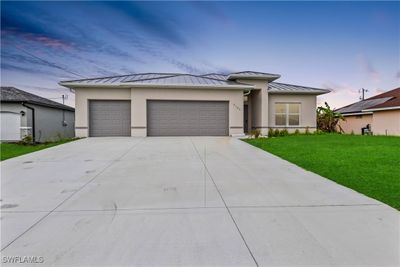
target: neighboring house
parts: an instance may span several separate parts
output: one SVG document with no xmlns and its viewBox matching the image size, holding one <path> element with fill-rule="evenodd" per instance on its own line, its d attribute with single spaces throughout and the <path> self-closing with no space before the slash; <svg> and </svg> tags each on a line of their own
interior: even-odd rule
<svg viewBox="0 0 400 267">
<path fill-rule="evenodd" d="M 77 137 L 98 136 L 215 136 L 241 135 L 255 129 L 260 129 L 262 134 L 266 135 L 269 128 L 287 129 L 291 131 L 298 129 L 303 132 L 307 127 L 311 131 L 316 130 L 316 95 L 328 93 L 329 90 L 272 82 L 281 75 L 248 71 L 226 75 L 218 74 L 197 75 L 170 73 L 148 73 L 67 81 L 61 81 L 60 85 L 75 90 L 76 112 L 76 133 Z"/>
<path fill-rule="evenodd" d="M 19 141 L 27 135 L 31 135 L 35 142 L 39 142 L 54 141 L 60 138 L 69 137 L 74 137 L 74 108 L 50 100 L 27 92 L 13 87 L 1 87 L 0 101 L 1 101 L 0 113 L 1 125 L 1 141 Z"/>
<path fill-rule="evenodd" d="M 369 127 L 373 134 L 378 135 L 400 135 L 400 88 L 392 90 L 352 104 L 338 109 L 336 111 L 341 113 L 345 118 L 347 120 L 339 122 L 341 127 L 345 133 L 349 133 L 362 134 L 362 128 L 366 128 Z"/>
</svg>

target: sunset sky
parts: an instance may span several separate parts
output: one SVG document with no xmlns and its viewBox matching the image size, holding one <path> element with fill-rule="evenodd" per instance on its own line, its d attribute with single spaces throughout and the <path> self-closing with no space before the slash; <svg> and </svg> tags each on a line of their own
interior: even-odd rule
<svg viewBox="0 0 400 267">
<path fill-rule="evenodd" d="M 58 85 L 59 80 L 128 74 L 138 72 L 181 72 L 199 74 L 213 72 L 228 73 L 234 71 L 250 70 L 282 74 L 279 82 L 333 89 L 332 93 L 319 97 L 319 102 L 327 101 L 335 108 L 357 101 L 359 96 L 358 90 L 363 87 L 369 90 L 368 96 L 399 87 L 400 81 L 400 2 L 89 2 L 7 2 L 1 1 L 1 86 L 13 86 L 45 97 L 56 98 L 66 93 L 70 96 L 66 103 L 73 106 L 74 98 L 72 93 Z"/>
</svg>

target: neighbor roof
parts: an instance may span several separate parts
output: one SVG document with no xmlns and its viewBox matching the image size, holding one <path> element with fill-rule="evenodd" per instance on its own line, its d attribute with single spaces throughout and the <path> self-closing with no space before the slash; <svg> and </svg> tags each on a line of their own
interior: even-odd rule
<svg viewBox="0 0 400 267">
<path fill-rule="evenodd" d="M 346 106 L 335 110 L 343 114 L 356 113 L 387 109 L 400 108 L 400 87 L 395 89 L 369 98 L 352 104 Z"/>
<path fill-rule="evenodd" d="M 60 82 L 60 85 L 71 87 L 99 86 L 115 86 L 138 87 L 149 87 L 153 86 L 170 87 L 212 87 L 227 88 L 250 89 L 254 87 L 252 85 L 231 81 L 217 77 L 211 77 L 199 75 L 175 73 L 137 73 L 139 74 L 134 74 L 118 76 L 105 77 L 65 81 Z"/>
<path fill-rule="evenodd" d="M 41 106 L 45 106 L 53 108 L 61 109 L 65 110 L 74 111 L 74 108 L 59 103 L 30 93 L 16 88 L 14 87 L 1 87 L 0 94 L 0 101 L 3 102 L 9 102 L 18 103 L 22 102 L 39 105 Z"/>
</svg>

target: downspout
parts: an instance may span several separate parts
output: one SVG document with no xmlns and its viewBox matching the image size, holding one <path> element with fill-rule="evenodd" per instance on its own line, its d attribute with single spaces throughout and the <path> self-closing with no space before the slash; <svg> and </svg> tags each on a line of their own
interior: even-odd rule
<svg viewBox="0 0 400 267">
<path fill-rule="evenodd" d="M 33 107 L 27 106 L 25 102 L 22 102 L 22 106 L 23 106 L 31 110 L 32 114 L 32 140 L 35 145 L 36 140 L 35 139 L 35 109 Z"/>
<path fill-rule="evenodd" d="M 242 95 L 247 96 L 251 93 L 251 90 L 249 90 Z"/>
</svg>

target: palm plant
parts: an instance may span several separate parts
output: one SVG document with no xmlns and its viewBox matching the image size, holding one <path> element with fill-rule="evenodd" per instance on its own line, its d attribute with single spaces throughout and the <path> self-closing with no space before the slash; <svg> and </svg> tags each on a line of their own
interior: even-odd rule
<svg viewBox="0 0 400 267">
<path fill-rule="evenodd" d="M 327 102 L 325 102 L 325 107 L 321 106 L 317 108 L 317 128 L 322 131 L 325 132 L 330 132 L 328 133 L 337 132 L 338 130 L 343 133 L 343 129 L 338 124 L 340 120 L 345 120 L 345 119 L 342 114 L 331 109 Z"/>
</svg>

